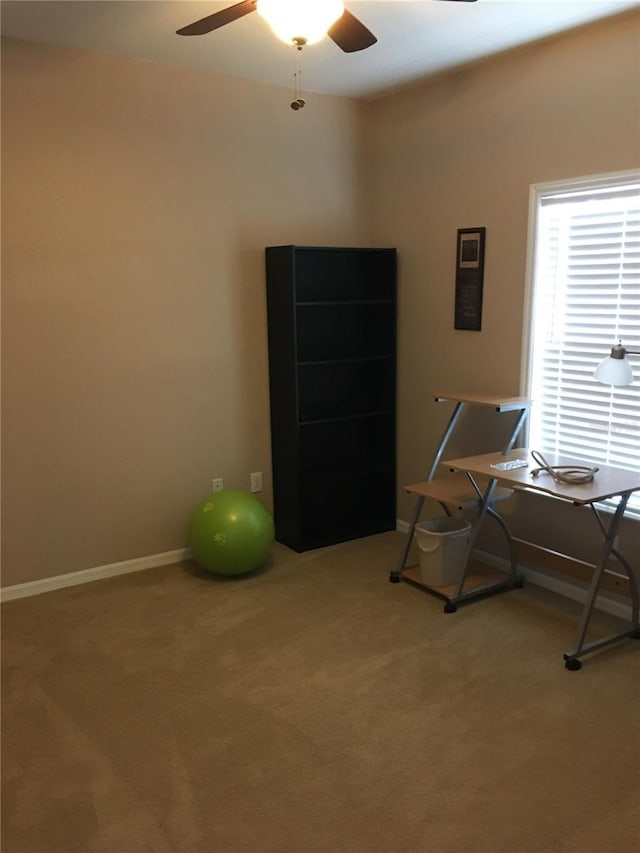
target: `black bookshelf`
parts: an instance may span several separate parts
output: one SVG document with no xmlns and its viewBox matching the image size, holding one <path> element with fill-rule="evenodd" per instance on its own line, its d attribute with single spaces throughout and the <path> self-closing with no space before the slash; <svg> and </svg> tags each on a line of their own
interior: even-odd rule
<svg viewBox="0 0 640 853">
<path fill-rule="evenodd" d="M 280 246 L 266 248 L 266 258 L 274 513 L 277 540 L 298 552 L 393 529 L 396 524 L 395 416 L 396 376 L 396 250 Z"/>
</svg>

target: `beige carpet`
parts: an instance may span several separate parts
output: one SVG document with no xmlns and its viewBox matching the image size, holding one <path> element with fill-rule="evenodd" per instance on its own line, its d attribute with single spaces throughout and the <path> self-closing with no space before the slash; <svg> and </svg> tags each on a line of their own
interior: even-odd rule
<svg viewBox="0 0 640 853">
<path fill-rule="evenodd" d="M 227 582 L 201 575 L 192 564 L 161 568 L 3 604 L 3 853 L 210 853 L 347 851 L 351 853 L 633 853 L 640 850 L 640 643 L 629 641 L 586 658 L 581 672 L 566 672 L 561 654 L 573 646 L 578 606 L 529 586 L 443 614 L 441 602 L 406 583 L 389 585 L 388 572 L 397 560 L 402 536 L 393 532 L 299 556 L 276 545 L 270 567 L 258 574 Z M 616 619 L 600 616 L 599 628 L 617 628 Z"/>
</svg>

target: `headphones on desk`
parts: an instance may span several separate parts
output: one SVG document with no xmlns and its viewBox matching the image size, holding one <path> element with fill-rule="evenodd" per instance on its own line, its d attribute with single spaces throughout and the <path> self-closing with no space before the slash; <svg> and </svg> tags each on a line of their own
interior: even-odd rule
<svg viewBox="0 0 640 853">
<path fill-rule="evenodd" d="M 592 482 L 599 469 L 598 467 L 578 466 L 551 466 L 540 452 L 532 450 L 531 455 L 540 467 L 534 469 L 530 471 L 530 476 L 535 478 L 541 473 L 547 473 L 557 482 L 567 485 L 573 485 L 586 484 Z"/>
</svg>

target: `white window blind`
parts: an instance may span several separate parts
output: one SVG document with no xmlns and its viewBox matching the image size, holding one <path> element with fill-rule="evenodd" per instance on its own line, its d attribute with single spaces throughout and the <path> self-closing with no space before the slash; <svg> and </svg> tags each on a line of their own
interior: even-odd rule
<svg viewBox="0 0 640 853">
<path fill-rule="evenodd" d="M 634 370 L 634 380 L 630 386 L 614 387 L 603 385 L 593 378 L 594 369 L 618 341 L 628 349 L 640 350 L 640 180 L 601 179 L 577 189 L 570 187 L 539 193 L 536 222 L 531 349 L 530 392 L 534 402 L 531 415 L 529 443 L 533 449 L 557 453 L 593 464 L 601 463 L 640 472 L 640 356 L 628 356 Z M 640 519 L 640 495 L 634 494 L 628 504 L 627 514 Z"/>
</svg>

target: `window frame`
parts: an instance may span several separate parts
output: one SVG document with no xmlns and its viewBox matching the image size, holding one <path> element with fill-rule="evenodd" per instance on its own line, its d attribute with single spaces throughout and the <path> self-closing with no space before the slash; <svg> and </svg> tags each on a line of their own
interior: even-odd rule
<svg viewBox="0 0 640 853">
<path fill-rule="evenodd" d="M 640 168 L 532 184 L 529 191 L 527 246 L 522 330 L 520 387 L 522 395 L 531 396 L 533 375 L 534 311 L 535 288 L 538 217 L 542 199 L 547 196 L 565 192 L 587 191 L 591 189 L 601 189 L 605 186 L 612 187 L 640 181 Z M 602 503 L 598 507 L 609 512 L 614 512 L 616 501 Z M 530 423 L 528 419 L 524 432 L 524 441 L 529 447 L 530 439 Z M 626 514 L 627 518 L 640 521 L 640 512 L 634 509 Z M 640 382 L 636 365 L 634 364 L 635 373 L 634 383 Z M 612 345 L 618 342 L 612 339 Z M 532 405 L 537 404 L 534 398 Z"/>
</svg>

